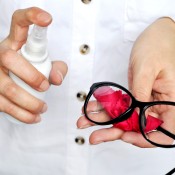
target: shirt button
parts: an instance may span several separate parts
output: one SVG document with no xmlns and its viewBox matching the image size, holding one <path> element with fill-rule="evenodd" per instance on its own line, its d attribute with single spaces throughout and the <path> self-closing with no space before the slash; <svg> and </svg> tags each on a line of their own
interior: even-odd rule
<svg viewBox="0 0 175 175">
<path fill-rule="evenodd" d="M 86 44 L 84 44 L 80 46 L 80 53 L 84 55 L 88 54 L 90 51 L 90 47 Z"/>
<path fill-rule="evenodd" d="M 75 138 L 75 142 L 79 145 L 83 145 L 85 143 L 85 139 L 82 137 L 80 136 Z"/>
<path fill-rule="evenodd" d="M 77 99 L 80 101 L 85 101 L 86 97 L 87 96 L 85 92 L 81 91 L 77 93 Z"/>
<path fill-rule="evenodd" d="M 82 1 L 84 4 L 88 4 L 92 1 L 90 0 L 83 0 Z"/>
</svg>

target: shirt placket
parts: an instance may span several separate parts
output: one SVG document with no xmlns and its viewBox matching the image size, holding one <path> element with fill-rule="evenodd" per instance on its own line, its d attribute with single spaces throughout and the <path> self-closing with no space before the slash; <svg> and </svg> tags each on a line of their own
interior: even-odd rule
<svg viewBox="0 0 175 175">
<path fill-rule="evenodd" d="M 93 65 L 95 46 L 95 27 L 97 11 L 97 6 L 98 0 L 74 0 L 73 12 L 72 35 L 72 50 L 70 59 L 69 70 L 69 93 L 70 99 L 68 107 L 68 113 L 67 136 L 67 160 L 66 165 L 67 165 L 66 169 L 67 175 L 83 174 L 84 175 L 88 174 L 88 153 L 89 149 L 88 136 L 91 130 L 81 130 L 76 128 L 76 122 L 78 118 L 81 114 L 81 108 L 85 99 L 90 86 L 92 83 Z"/>
</svg>

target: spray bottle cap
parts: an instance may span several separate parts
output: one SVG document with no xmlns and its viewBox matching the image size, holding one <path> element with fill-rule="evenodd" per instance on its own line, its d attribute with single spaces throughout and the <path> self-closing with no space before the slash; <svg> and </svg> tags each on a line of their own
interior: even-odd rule
<svg viewBox="0 0 175 175">
<path fill-rule="evenodd" d="M 28 60 L 34 62 L 38 62 L 43 61 L 47 58 L 48 54 L 47 47 L 47 27 L 42 27 L 35 25 L 34 26 L 32 30 L 30 35 L 28 36 L 26 44 L 21 48 L 21 52 L 24 57 Z"/>
</svg>

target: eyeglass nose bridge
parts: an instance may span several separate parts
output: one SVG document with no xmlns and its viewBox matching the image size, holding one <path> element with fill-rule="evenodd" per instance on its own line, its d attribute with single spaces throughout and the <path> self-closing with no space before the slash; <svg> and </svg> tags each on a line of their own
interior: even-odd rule
<svg viewBox="0 0 175 175">
<path fill-rule="evenodd" d="M 136 100 L 133 96 L 132 98 L 132 101 L 131 108 L 135 108 L 133 109 L 138 108 L 139 108 L 141 114 L 148 106 L 149 108 L 150 102 L 144 102 Z"/>
<path fill-rule="evenodd" d="M 144 102 L 136 100 L 133 96 L 131 107 L 133 110 L 133 111 L 136 110 L 140 119 L 140 123 L 145 126 L 146 126 L 146 120 L 147 122 L 146 117 L 144 114 L 145 110 L 151 105 L 151 102 Z M 137 109 L 138 107 L 139 111 Z"/>
</svg>

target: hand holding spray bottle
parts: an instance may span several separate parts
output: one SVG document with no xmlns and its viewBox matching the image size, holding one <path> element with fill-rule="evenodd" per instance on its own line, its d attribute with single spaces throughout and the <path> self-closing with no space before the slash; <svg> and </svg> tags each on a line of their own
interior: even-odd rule
<svg viewBox="0 0 175 175">
<path fill-rule="evenodd" d="M 48 56 L 47 43 L 47 27 L 42 27 L 35 25 L 34 26 L 29 36 L 28 36 L 26 44 L 23 45 L 20 51 L 20 54 L 27 60 L 39 71 L 47 78 L 49 78 L 49 76 L 51 68 L 51 62 Z M 34 89 L 27 84 L 18 77 L 11 72 L 9 72 L 9 76 L 14 80 L 14 82 L 27 91 L 34 96 L 39 99 L 44 100 L 45 92 L 39 92 Z M 18 124 L 23 123 L 9 115 L 4 113 L 6 115 L 4 116 L 12 122 Z"/>
</svg>

